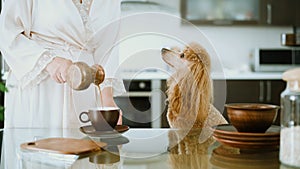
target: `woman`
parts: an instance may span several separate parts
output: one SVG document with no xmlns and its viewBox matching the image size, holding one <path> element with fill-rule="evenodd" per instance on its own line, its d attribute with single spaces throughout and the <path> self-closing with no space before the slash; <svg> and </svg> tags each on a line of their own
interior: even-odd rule
<svg viewBox="0 0 300 169">
<path fill-rule="evenodd" d="M 5 100 L 5 128 L 33 128 L 37 127 L 42 128 L 77 128 L 81 125 L 78 119 L 78 114 L 98 105 L 96 99 L 98 95 L 96 88 L 92 85 L 87 89 L 83 91 L 73 91 L 66 83 L 66 71 L 73 62 L 82 61 L 90 65 L 99 64 L 104 67 L 106 75 L 105 81 L 101 84 L 102 96 L 104 98 L 102 106 L 116 106 L 112 95 L 122 94 L 125 90 L 121 79 L 114 76 L 115 71 L 118 67 L 118 56 L 115 44 L 118 38 L 120 9 L 120 0 L 8 0 L 4 3 L 0 21 L 0 47 L 2 54 L 11 70 L 8 76 L 6 83 L 9 91 L 6 95 Z"/>
</svg>

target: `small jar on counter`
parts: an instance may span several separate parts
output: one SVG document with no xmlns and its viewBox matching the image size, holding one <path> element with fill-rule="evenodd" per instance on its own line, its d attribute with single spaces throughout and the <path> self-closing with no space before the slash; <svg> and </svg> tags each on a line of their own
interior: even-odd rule
<svg viewBox="0 0 300 169">
<path fill-rule="evenodd" d="M 300 68 L 295 68 L 284 72 L 282 77 L 285 82 L 286 80 L 286 88 L 281 94 L 281 123 L 280 144 L 280 162 L 283 164 L 296 167 L 300 167 Z"/>
</svg>

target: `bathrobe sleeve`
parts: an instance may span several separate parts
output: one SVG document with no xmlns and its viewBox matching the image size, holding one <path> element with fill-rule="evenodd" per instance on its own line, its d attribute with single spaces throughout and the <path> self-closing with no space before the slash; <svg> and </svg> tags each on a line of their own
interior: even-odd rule
<svg viewBox="0 0 300 169">
<path fill-rule="evenodd" d="M 31 33 L 32 18 L 33 6 L 33 0 L 7 0 L 4 4 L 0 19 L 0 38 L 1 36 L 0 45 L 0 49 L 5 60 L 16 77 L 19 80 L 32 71 L 40 58 L 47 50 L 45 49 L 34 41 L 30 39 Z"/>
</svg>

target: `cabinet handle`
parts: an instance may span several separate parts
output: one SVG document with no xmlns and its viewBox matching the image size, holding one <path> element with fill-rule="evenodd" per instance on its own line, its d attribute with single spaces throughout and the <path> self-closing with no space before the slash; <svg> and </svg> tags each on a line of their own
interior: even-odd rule
<svg viewBox="0 0 300 169">
<path fill-rule="evenodd" d="M 269 81 L 267 81 L 267 93 L 266 100 L 269 104 L 271 101 L 271 82 Z"/>
<path fill-rule="evenodd" d="M 259 102 L 263 102 L 264 100 L 264 83 L 265 82 L 261 81 L 259 83 Z"/>
<path fill-rule="evenodd" d="M 271 4 L 267 4 L 267 24 L 271 24 L 272 22 L 272 5 Z"/>
</svg>

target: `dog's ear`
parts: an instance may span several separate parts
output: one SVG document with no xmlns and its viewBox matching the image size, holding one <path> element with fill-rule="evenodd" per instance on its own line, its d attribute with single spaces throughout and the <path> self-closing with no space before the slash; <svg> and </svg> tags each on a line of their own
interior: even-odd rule
<svg viewBox="0 0 300 169">
<path fill-rule="evenodd" d="M 199 59 L 199 61 L 203 63 L 208 69 L 210 69 L 210 65 L 211 65 L 210 61 L 210 57 L 208 53 L 207 52 L 204 47 L 199 44 L 195 42 L 193 42 L 189 44 L 189 46 L 190 50 L 194 51 L 192 52 L 196 54 Z"/>
</svg>

